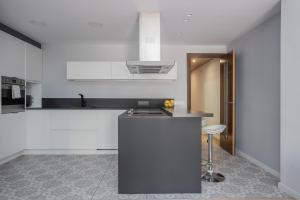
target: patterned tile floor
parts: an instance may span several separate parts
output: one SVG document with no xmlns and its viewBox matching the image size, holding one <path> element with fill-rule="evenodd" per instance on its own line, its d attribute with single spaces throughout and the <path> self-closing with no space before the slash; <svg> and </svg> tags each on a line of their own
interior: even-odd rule
<svg viewBox="0 0 300 200">
<path fill-rule="evenodd" d="M 261 198 L 265 197 L 272 198 L 284 198 L 288 196 L 280 192 L 277 188 L 278 179 L 260 168 L 239 157 L 233 157 L 216 146 L 214 156 L 217 171 L 223 173 L 226 177 L 226 181 L 222 183 L 211 183 L 203 182 L 203 193 L 199 194 L 167 194 L 129 195 L 121 195 L 117 194 L 117 155 L 32 155 L 22 156 L 10 162 L 0 166 L 0 200 L 103 200 L 126 199 L 136 199 L 140 200 L 147 199 L 197 199 L 233 197 L 242 198 Z M 202 151 L 206 157 L 207 150 Z"/>
</svg>

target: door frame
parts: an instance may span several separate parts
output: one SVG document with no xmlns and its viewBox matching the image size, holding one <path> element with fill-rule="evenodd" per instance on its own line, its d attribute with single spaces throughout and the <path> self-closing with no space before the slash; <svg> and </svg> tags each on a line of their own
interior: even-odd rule
<svg viewBox="0 0 300 200">
<path fill-rule="evenodd" d="M 234 68 L 233 66 L 233 74 L 235 82 L 236 80 L 236 72 L 235 70 L 236 64 L 235 51 L 233 48 L 233 51 L 228 53 L 187 53 L 187 108 L 190 112 L 191 110 L 191 75 L 192 71 L 191 69 L 192 63 L 192 59 L 195 58 L 211 58 L 228 59 L 228 56 L 231 52 L 233 55 L 233 61 L 232 65 L 235 66 Z M 236 93 L 236 82 L 232 85 L 234 93 L 233 98 L 235 99 L 231 100 L 234 102 L 233 110 L 232 129 L 233 127 L 232 142 L 232 150 L 228 150 L 227 148 L 223 147 L 222 148 L 233 155 L 237 154 L 236 153 L 236 135 L 235 137 L 236 131 L 236 99 L 235 101 Z M 224 92 L 223 94 L 221 89 L 220 99 L 221 97 L 221 112 L 223 112 L 222 106 L 224 106 Z M 224 120 L 225 119 L 221 117 L 225 114 L 221 114 L 220 121 Z M 220 81 L 220 87 L 224 86 L 222 81 Z M 225 72 L 220 71 L 220 75 Z M 223 65 L 224 67 L 224 64 L 222 64 L 219 66 Z M 222 147 L 221 143 L 221 139 L 220 144 Z"/>
<path fill-rule="evenodd" d="M 194 58 L 220 58 L 220 59 L 227 55 L 227 53 L 187 53 L 187 107 L 188 111 L 191 111 L 191 64 L 192 66 L 191 59 Z"/>
</svg>

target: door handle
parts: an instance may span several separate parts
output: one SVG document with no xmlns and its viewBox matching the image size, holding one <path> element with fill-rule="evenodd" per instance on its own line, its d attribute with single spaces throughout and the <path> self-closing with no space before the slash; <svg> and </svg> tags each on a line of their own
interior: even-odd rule
<svg viewBox="0 0 300 200">
<path fill-rule="evenodd" d="M 232 101 L 231 102 L 227 102 L 228 104 L 232 104 L 236 103 Z"/>
</svg>

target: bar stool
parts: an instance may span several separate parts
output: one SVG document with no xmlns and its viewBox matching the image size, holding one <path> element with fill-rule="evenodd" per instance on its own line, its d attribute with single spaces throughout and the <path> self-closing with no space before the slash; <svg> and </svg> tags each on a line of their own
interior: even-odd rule
<svg viewBox="0 0 300 200">
<path fill-rule="evenodd" d="M 207 120 L 204 118 L 202 118 L 201 126 L 202 128 L 202 134 L 203 132 L 203 127 L 207 126 Z M 202 163 L 201 161 L 202 169 L 203 171 L 203 167 L 207 167 L 207 159 L 203 159 L 202 157 Z M 208 140 L 207 141 L 208 143 Z"/>
<path fill-rule="evenodd" d="M 219 173 L 215 173 L 213 169 L 213 135 L 222 133 L 226 129 L 226 125 L 207 125 L 202 128 L 202 131 L 207 134 L 208 134 L 208 154 L 207 171 L 202 176 L 202 180 L 203 180 L 210 182 L 221 182 L 225 180 L 225 176 Z"/>
</svg>

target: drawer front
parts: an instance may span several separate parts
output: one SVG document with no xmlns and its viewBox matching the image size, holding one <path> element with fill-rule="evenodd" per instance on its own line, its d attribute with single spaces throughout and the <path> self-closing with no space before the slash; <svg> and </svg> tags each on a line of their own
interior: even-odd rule
<svg viewBox="0 0 300 200">
<path fill-rule="evenodd" d="M 62 130 L 77 131 L 93 131 L 97 130 L 97 114 L 93 112 L 85 111 L 67 111 L 59 112 L 55 111 L 57 112 L 51 112 L 50 115 L 50 130 L 54 130 L 59 131 L 59 130 L 64 131 Z"/>
</svg>

